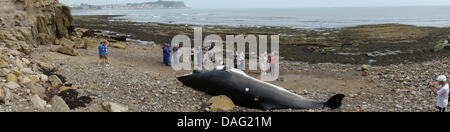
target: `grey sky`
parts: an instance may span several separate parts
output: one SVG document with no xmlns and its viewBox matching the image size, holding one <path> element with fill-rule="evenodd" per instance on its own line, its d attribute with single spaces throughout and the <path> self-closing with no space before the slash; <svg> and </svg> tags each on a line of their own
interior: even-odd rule
<svg viewBox="0 0 450 132">
<path fill-rule="evenodd" d="M 450 6 L 450 0 L 178 0 L 181 1 L 185 1 L 188 6 L 192 8 L 274 8 L 297 7 L 356 7 L 379 6 Z M 156 0 L 60 0 L 60 2 L 71 5 L 74 4 L 86 3 L 95 5 L 102 4 L 132 3 L 152 1 Z"/>
</svg>

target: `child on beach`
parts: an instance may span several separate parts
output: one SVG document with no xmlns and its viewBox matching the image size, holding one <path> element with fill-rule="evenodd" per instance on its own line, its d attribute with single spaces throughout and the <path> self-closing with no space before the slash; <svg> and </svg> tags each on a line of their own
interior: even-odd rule
<svg viewBox="0 0 450 132">
<path fill-rule="evenodd" d="M 445 112 L 446 108 L 448 104 L 449 96 L 449 85 L 447 81 L 447 79 L 445 75 L 441 75 L 436 79 L 438 82 L 439 86 L 434 86 L 434 83 L 432 82 L 429 83 L 429 87 L 431 88 L 433 93 L 436 95 L 437 95 L 437 106 L 439 111 L 437 112 Z M 436 91 L 437 89 L 437 93 Z"/>
<path fill-rule="evenodd" d="M 99 54 L 99 58 L 98 65 L 99 67 L 102 61 L 103 61 L 104 64 L 107 64 L 108 67 L 110 63 L 109 62 L 107 55 L 107 42 L 109 41 L 103 40 L 102 39 L 101 44 L 102 45 L 98 46 Z"/>
</svg>

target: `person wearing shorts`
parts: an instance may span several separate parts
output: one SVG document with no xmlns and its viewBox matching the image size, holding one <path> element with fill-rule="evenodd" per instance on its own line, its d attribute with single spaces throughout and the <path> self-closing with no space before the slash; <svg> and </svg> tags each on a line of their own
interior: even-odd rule
<svg viewBox="0 0 450 132">
<path fill-rule="evenodd" d="M 103 61 L 104 64 L 108 64 L 106 65 L 109 66 L 109 63 L 107 55 L 107 41 L 102 41 L 100 46 L 98 46 L 99 52 L 99 59 L 98 63 L 99 67 L 102 61 Z"/>
</svg>

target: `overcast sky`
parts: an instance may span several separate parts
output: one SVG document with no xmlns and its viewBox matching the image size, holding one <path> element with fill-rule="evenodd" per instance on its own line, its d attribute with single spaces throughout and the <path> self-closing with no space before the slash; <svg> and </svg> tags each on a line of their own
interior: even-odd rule
<svg viewBox="0 0 450 132">
<path fill-rule="evenodd" d="M 379 6 L 450 6 L 450 0 L 178 0 L 181 1 L 185 1 L 187 5 L 192 8 L 275 8 L 298 7 L 356 7 Z M 134 3 L 152 1 L 156 0 L 58 0 L 61 2 L 70 5 L 83 3 L 94 4 L 92 5 L 105 4 L 130 3 Z"/>
</svg>

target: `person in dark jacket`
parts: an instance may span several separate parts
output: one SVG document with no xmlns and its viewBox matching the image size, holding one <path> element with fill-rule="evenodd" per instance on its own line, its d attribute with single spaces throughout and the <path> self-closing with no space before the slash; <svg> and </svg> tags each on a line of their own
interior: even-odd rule
<svg viewBox="0 0 450 132">
<path fill-rule="evenodd" d="M 165 44 L 163 48 L 162 47 L 163 51 L 163 62 L 166 66 L 170 66 L 170 55 L 171 51 L 170 50 L 170 46 L 169 44 Z"/>
</svg>

